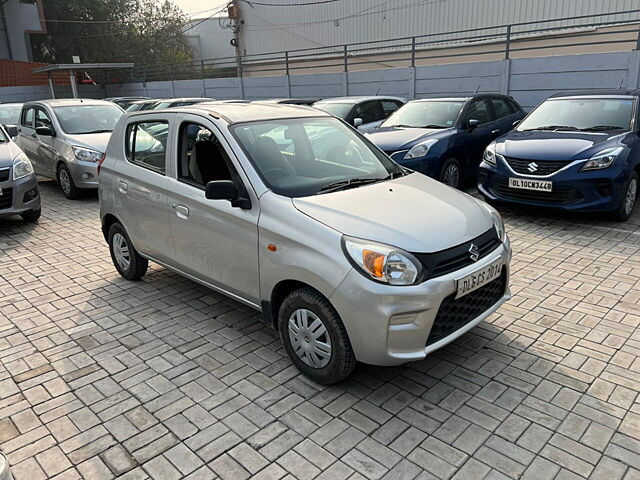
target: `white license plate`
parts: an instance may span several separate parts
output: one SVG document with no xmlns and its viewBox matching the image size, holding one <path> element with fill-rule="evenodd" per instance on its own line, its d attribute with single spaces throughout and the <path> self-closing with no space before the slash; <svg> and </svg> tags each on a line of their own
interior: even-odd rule
<svg viewBox="0 0 640 480">
<path fill-rule="evenodd" d="M 456 280 L 456 299 L 461 297 L 485 285 L 499 277 L 501 273 L 503 264 L 502 259 L 498 259 L 480 270 L 474 272 L 462 278 Z"/>
<path fill-rule="evenodd" d="M 519 178 L 509 178 L 509 186 L 510 188 L 530 190 L 548 192 L 552 192 L 553 181 L 548 181 L 534 180 Z"/>
</svg>

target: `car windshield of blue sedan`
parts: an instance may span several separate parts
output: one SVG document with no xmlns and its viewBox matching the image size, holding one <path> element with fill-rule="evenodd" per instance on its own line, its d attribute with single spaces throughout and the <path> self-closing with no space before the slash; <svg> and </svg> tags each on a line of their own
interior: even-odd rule
<svg viewBox="0 0 640 480">
<path fill-rule="evenodd" d="M 572 98 L 570 99 L 551 99 L 546 101 L 538 107 L 517 127 L 518 131 L 544 130 L 557 131 L 596 131 L 629 130 L 631 126 L 632 115 L 634 104 L 634 100 L 630 98 Z"/>
<path fill-rule="evenodd" d="M 55 107 L 54 110 L 58 120 L 64 132 L 68 134 L 85 134 L 109 132 L 113 131 L 115 125 L 123 113 L 122 109 L 115 105 L 77 105 L 73 106 Z"/>
<path fill-rule="evenodd" d="M 380 127 L 398 127 L 421 128 L 448 128 L 453 126 L 464 104 L 462 101 L 449 101 L 423 101 L 411 102 L 400 108 L 383 123 Z"/>
</svg>

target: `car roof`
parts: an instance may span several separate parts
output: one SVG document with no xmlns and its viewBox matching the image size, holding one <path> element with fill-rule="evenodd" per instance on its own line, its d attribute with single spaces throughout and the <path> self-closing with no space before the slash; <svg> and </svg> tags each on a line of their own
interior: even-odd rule
<svg viewBox="0 0 640 480">
<path fill-rule="evenodd" d="M 356 103 L 365 101 L 376 100 L 395 100 L 403 102 L 406 102 L 406 99 L 400 97 L 380 95 L 375 96 L 351 96 L 330 98 L 321 100 L 315 103 Z"/>
<path fill-rule="evenodd" d="M 109 101 L 102 100 L 96 99 L 85 98 L 81 99 L 49 99 L 27 102 L 23 105 L 40 104 L 47 105 L 53 107 L 64 106 L 87 105 L 114 105 L 114 103 Z"/>
<path fill-rule="evenodd" d="M 636 97 L 640 96 L 640 89 L 609 89 L 605 90 L 594 90 L 572 91 L 564 92 L 555 94 L 548 98 L 578 97 L 611 97 L 622 96 L 627 97 L 631 96 Z"/>
<path fill-rule="evenodd" d="M 21 106 L 25 103 L 21 102 L 10 102 L 6 103 L 0 103 L 0 109 L 1 107 L 10 106 Z"/>
<path fill-rule="evenodd" d="M 497 92 L 478 92 L 476 93 L 468 94 L 464 95 L 438 94 L 414 100 L 412 102 L 428 101 L 433 100 L 465 101 L 467 101 L 477 97 L 483 97 L 487 96 L 507 98 L 514 100 L 510 96 Z"/>
<path fill-rule="evenodd" d="M 311 107 L 285 104 L 257 103 L 234 103 L 210 101 L 187 106 L 176 107 L 165 110 L 172 112 L 188 112 L 193 113 L 196 111 L 211 115 L 217 118 L 221 118 L 229 123 L 233 123 L 290 118 L 319 117 L 332 117 L 330 114 Z M 150 111 L 130 112 L 131 116 L 151 114 Z M 162 110 L 153 110 L 154 114 Z"/>
<path fill-rule="evenodd" d="M 178 98 L 172 98 L 162 99 L 158 100 L 159 104 L 161 102 L 171 102 L 192 101 L 210 101 L 214 100 L 214 99 L 207 97 L 182 97 Z"/>
</svg>

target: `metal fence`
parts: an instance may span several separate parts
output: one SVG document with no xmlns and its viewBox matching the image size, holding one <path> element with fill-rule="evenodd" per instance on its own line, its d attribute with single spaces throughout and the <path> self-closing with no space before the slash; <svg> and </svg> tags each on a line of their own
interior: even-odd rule
<svg viewBox="0 0 640 480">
<path fill-rule="evenodd" d="M 107 75 L 103 83 L 146 82 L 151 81 L 182 80 L 244 76 L 270 76 L 312 73 L 361 71 L 376 68 L 412 67 L 439 64 L 566 54 L 640 50 L 640 9 L 614 12 L 606 14 L 574 16 L 544 21 L 533 21 L 383 40 L 291 50 L 260 54 L 202 60 L 175 64 L 165 64 L 134 68 L 130 71 Z M 635 18 L 627 20 L 615 19 L 621 15 L 630 15 Z M 575 21 L 575 26 L 565 23 Z M 564 23 L 558 28 L 558 22 Z"/>
</svg>

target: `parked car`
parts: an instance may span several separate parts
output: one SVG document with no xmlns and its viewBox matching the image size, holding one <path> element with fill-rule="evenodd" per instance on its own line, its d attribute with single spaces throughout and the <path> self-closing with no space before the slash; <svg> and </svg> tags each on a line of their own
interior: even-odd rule
<svg viewBox="0 0 640 480">
<path fill-rule="evenodd" d="M 327 99 L 316 102 L 313 106 L 330 114 L 342 119 L 362 132 L 368 132 L 379 126 L 387 118 L 404 104 L 405 100 L 399 97 L 377 96 L 351 96 Z"/>
<path fill-rule="evenodd" d="M 174 98 L 162 100 L 152 105 L 149 109 L 154 110 L 184 106 L 194 105 L 195 104 L 205 102 L 215 101 L 215 99 L 202 97 L 204 98 L 194 97 L 196 98 Z"/>
<path fill-rule="evenodd" d="M 0 126 L 0 218 L 15 215 L 21 215 L 24 220 L 31 222 L 39 219 L 41 212 L 41 202 L 37 181 L 32 164 L 29 159 L 24 153 L 11 139 L 4 129 Z"/>
<path fill-rule="evenodd" d="M 19 118 L 21 109 L 23 104 L 21 103 L 2 103 L 0 106 L 0 125 L 2 125 L 11 138 L 15 138 L 17 135 L 17 126 L 19 122 Z"/>
<path fill-rule="evenodd" d="M 159 99 L 147 99 L 145 100 L 140 100 L 132 102 L 125 110 L 129 112 L 151 109 L 154 105 L 163 100 Z"/>
<path fill-rule="evenodd" d="M 136 280 L 143 276 L 152 260 L 262 312 L 263 321 L 279 330 L 285 349 L 297 368 L 318 382 L 332 384 L 350 375 L 356 360 L 377 365 L 395 365 L 420 359 L 462 335 L 493 312 L 509 297 L 508 283 L 511 248 L 500 216 L 494 208 L 464 193 L 398 166 L 365 138 L 338 119 L 316 109 L 286 105 L 209 103 L 155 112 L 140 112 L 124 116 L 116 127 L 100 169 L 100 216 L 115 268 L 125 279 Z M 342 157 L 324 155 L 329 150 L 309 140 L 319 132 L 329 133 L 318 138 L 340 138 L 346 148 Z"/>
<path fill-rule="evenodd" d="M 307 98 L 276 98 L 274 99 L 258 100 L 254 102 L 273 103 L 280 104 L 301 105 L 311 106 L 320 100 L 316 98 L 315 99 Z"/>
<path fill-rule="evenodd" d="M 128 96 L 124 97 L 114 97 L 104 98 L 105 101 L 110 101 L 117 104 L 117 105 L 126 110 L 131 104 L 137 101 L 144 100 L 148 100 L 150 97 L 142 96 Z"/>
<path fill-rule="evenodd" d="M 21 113 L 16 142 L 32 162 L 36 173 L 45 177 L 56 179 L 66 197 L 72 199 L 77 198 L 82 189 L 97 189 L 97 164 L 105 149 L 113 128 L 124 112 L 121 108 L 113 103 L 101 100 L 85 99 L 60 99 L 29 102 L 24 104 Z"/>
<path fill-rule="evenodd" d="M 479 173 L 479 190 L 488 200 L 568 210 L 611 212 L 616 219 L 624 221 L 630 217 L 636 202 L 640 169 L 640 133 L 639 116 L 640 90 L 615 90 L 607 91 L 558 94 L 546 100 L 529 114 L 514 131 L 498 139 L 486 149 Z"/>
<path fill-rule="evenodd" d="M 487 145 L 497 137 L 512 129 L 515 122 L 526 116 L 521 107 L 511 98 L 502 94 L 484 93 L 470 96 L 447 98 L 430 98 L 412 101 L 403 106 L 382 124 L 380 128 L 368 133 L 368 138 L 401 165 L 436 179 L 455 188 L 459 188 L 468 180 L 476 177 L 477 168 Z"/>
</svg>

